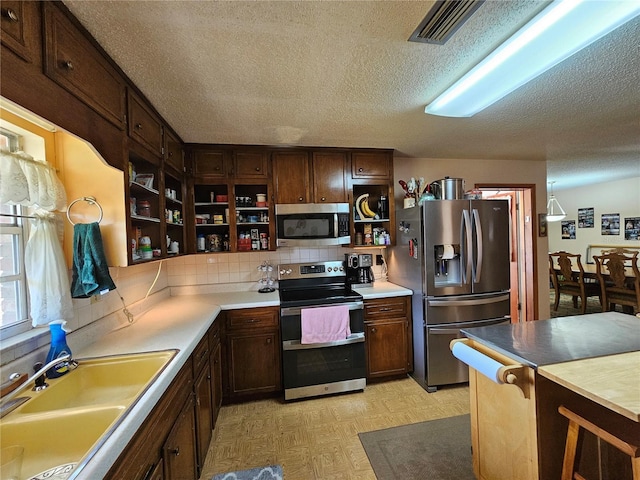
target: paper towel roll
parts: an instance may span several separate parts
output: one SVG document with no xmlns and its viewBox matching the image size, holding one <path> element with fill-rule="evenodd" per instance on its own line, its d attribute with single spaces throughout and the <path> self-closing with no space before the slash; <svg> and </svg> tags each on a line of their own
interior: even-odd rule
<svg viewBox="0 0 640 480">
<path fill-rule="evenodd" d="M 455 253 L 453 245 L 443 245 L 443 250 L 442 259 L 452 259 L 455 257 Z"/>
<path fill-rule="evenodd" d="M 462 342 L 459 341 L 453 344 L 452 352 L 455 357 L 476 370 L 494 382 L 500 384 L 505 383 L 498 377 L 499 370 L 503 365 L 480 352 L 468 346 Z"/>
</svg>

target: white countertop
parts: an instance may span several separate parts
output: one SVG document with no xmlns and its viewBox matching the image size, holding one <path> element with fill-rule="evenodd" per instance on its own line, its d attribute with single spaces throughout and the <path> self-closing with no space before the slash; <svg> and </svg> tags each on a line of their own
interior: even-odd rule
<svg viewBox="0 0 640 480">
<path fill-rule="evenodd" d="M 252 288 L 243 289 L 241 285 L 238 290 L 233 291 L 223 288 L 203 288 L 172 290 L 173 296 L 161 301 L 145 312 L 136 316 L 134 323 L 110 332 L 94 343 L 75 352 L 75 356 L 80 362 L 82 358 L 172 349 L 179 349 L 178 353 L 169 363 L 160 377 L 153 383 L 94 456 L 81 470 L 75 478 L 85 480 L 103 478 L 117 459 L 192 353 L 200 340 L 206 333 L 221 310 L 228 310 L 269 306 L 279 306 L 278 292 L 260 293 Z M 379 281 L 370 286 L 354 288 L 366 299 L 411 295 L 412 291 L 387 282 Z"/>
<path fill-rule="evenodd" d="M 412 290 L 408 289 L 387 281 L 375 281 L 372 285 L 362 286 L 354 285 L 353 289 L 362 295 L 365 300 L 370 299 L 385 298 L 403 296 L 409 296 L 413 294 Z"/>
</svg>

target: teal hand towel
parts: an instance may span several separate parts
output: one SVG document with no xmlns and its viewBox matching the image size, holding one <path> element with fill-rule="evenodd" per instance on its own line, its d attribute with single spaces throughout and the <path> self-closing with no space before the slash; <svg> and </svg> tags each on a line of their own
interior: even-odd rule
<svg viewBox="0 0 640 480">
<path fill-rule="evenodd" d="M 98 222 L 87 224 L 74 224 L 73 255 L 73 267 L 71 293 L 72 298 L 87 298 L 105 291 L 116 289 L 115 284 L 110 276 L 104 250 Z"/>
</svg>

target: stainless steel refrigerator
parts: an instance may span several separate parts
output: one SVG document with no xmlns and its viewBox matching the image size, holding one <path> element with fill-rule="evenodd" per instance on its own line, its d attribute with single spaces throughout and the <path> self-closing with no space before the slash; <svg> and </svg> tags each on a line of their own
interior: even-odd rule
<svg viewBox="0 0 640 480">
<path fill-rule="evenodd" d="M 397 240 L 389 255 L 388 276 L 390 281 L 413 290 L 412 302 L 414 369 L 412 375 L 428 392 L 435 392 L 438 386 L 468 381 L 468 367 L 451 355 L 449 344 L 451 340 L 460 337 L 460 329 L 506 323 L 510 323 L 510 223 L 509 204 L 507 200 L 436 200 L 424 202 L 422 206 L 396 210 Z"/>
</svg>

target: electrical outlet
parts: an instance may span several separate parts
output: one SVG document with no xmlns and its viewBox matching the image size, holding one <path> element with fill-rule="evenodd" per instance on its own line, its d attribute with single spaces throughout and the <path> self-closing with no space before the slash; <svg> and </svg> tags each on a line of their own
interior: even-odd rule
<svg viewBox="0 0 640 480">
<path fill-rule="evenodd" d="M 383 260 L 383 256 L 378 254 L 377 256 L 376 254 L 376 265 L 382 265 L 384 264 Z"/>
</svg>

